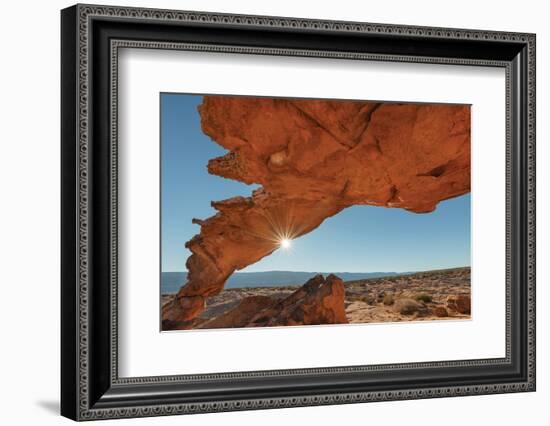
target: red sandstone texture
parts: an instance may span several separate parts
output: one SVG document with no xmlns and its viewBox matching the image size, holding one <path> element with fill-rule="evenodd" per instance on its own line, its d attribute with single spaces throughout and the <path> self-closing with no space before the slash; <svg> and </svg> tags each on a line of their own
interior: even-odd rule
<svg viewBox="0 0 550 426">
<path fill-rule="evenodd" d="M 163 323 L 183 328 L 203 311 L 206 298 L 218 294 L 231 274 L 256 262 L 276 250 L 282 237 L 296 238 L 314 230 L 326 219 L 353 205 L 369 205 L 404 209 L 417 213 L 431 213 L 440 201 L 468 193 L 470 189 L 470 107 L 462 105 L 409 104 L 316 100 L 279 99 L 223 96 L 206 96 L 199 109 L 203 132 L 229 151 L 226 155 L 210 160 L 207 170 L 212 174 L 250 184 L 262 185 L 248 197 L 237 197 L 211 203 L 219 213 L 205 220 L 194 219 L 202 231 L 185 244 L 193 254 L 187 259 L 188 281 L 180 290 L 173 301 L 162 308 Z"/>
<path fill-rule="evenodd" d="M 466 295 L 459 295 L 455 296 L 450 296 L 447 300 L 447 307 L 461 314 L 470 314 L 471 310 L 471 301 L 470 296 Z"/>
<path fill-rule="evenodd" d="M 226 313 L 197 327 L 206 329 L 217 328 L 250 327 L 309 325 L 334 324 L 343 324 L 348 323 L 345 311 L 345 289 L 342 280 L 334 275 L 329 275 L 326 279 L 321 275 L 317 275 L 287 297 L 280 301 L 264 296 L 253 296 L 243 299 L 238 306 Z"/>
</svg>

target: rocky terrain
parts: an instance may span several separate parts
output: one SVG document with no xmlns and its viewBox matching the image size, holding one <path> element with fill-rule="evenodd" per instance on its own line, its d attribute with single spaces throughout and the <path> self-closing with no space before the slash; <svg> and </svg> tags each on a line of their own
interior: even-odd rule
<svg viewBox="0 0 550 426">
<path fill-rule="evenodd" d="M 267 256 L 277 249 L 282 239 L 292 239 L 313 231 L 326 219 L 353 205 L 371 205 L 389 208 L 401 208 L 417 213 L 432 212 L 440 201 L 470 192 L 470 106 L 464 105 L 387 103 L 354 101 L 287 99 L 222 96 L 205 96 L 199 110 L 203 132 L 229 152 L 225 156 L 211 159 L 208 164 L 209 173 L 248 184 L 262 185 L 248 197 L 237 197 L 211 202 L 217 213 L 211 217 L 192 220 L 202 228 L 185 246 L 193 253 L 186 262 L 187 280 L 172 301 L 163 306 L 162 317 L 167 323 L 182 324 L 200 316 L 212 298 L 221 293 L 229 276 Z"/>
<path fill-rule="evenodd" d="M 346 314 L 350 323 L 387 322 L 417 320 L 450 319 L 470 319 L 470 268 L 458 268 L 448 270 L 430 271 L 396 277 L 350 282 L 346 282 Z"/>
<path fill-rule="evenodd" d="M 376 323 L 383 322 L 470 319 L 470 267 L 444 270 L 430 271 L 392 277 L 368 279 L 343 283 L 337 276 L 329 275 L 326 279 L 319 275 L 302 286 L 294 286 L 227 289 L 208 299 L 205 309 L 193 320 L 179 323 L 163 321 L 163 330 L 180 329 L 221 328 L 354 323 Z M 175 295 L 164 295 L 162 301 L 163 305 L 172 303 Z"/>
</svg>

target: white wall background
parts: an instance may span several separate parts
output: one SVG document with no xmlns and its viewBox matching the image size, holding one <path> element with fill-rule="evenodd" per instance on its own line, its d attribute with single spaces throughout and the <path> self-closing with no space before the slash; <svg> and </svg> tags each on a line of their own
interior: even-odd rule
<svg viewBox="0 0 550 426">
<path fill-rule="evenodd" d="M 2 340 L 0 346 L 0 416 L 3 424 L 69 424 L 68 420 L 58 416 L 59 392 L 59 37 L 59 9 L 73 4 L 66 1 L 52 0 L 47 2 L 30 1 L 12 2 L 2 5 L 0 85 L 0 201 L 0 323 Z M 490 419 L 491 423 L 500 426 L 521 424 L 529 420 L 534 424 L 544 424 L 550 399 L 550 314 L 546 306 L 550 293 L 546 285 L 550 277 L 549 255 L 550 234 L 547 219 L 550 215 L 550 170 L 545 165 L 550 159 L 548 140 L 550 127 L 545 119 L 550 113 L 548 82 L 550 74 L 550 34 L 544 2 L 536 0 L 513 1 L 505 0 L 464 0 L 459 3 L 422 0 L 411 1 L 365 2 L 342 0 L 331 2 L 284 0 L 270 1 L 234 0 L 152 0 L 114 1 L 104 0 L 102 4 L 111 4 L 197 10 L 437 26 L 533 32 L 537 33 L 538 161 L 538 298 L 538 391 L 534 393 L 307 408 L 146 419 L 118 420 L 119 424 L 159 424 L 215 425 L 220 424 L 257 425 L 301 424 L 313 421 L 319 425 L 351 423 L 427 425 L 444 423 L 448 426 L 474 424 Z"/>
</svg>

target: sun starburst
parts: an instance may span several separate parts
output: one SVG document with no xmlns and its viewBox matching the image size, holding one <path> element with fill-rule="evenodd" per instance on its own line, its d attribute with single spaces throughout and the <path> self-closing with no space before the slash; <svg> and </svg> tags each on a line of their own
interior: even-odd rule
<svg viewBox="0 0 550 426">
<path fill-rule="evenodd" d="M 281 249 L 290 254 L 295 249 L 294 244 L 294 240 L 303 234 L 303 228 L 297 224 L 298 221 L 294 214 L 294 207 L 291 203 L 282 208 L 273 208 L 262 213 L 265 220 L 265 226 L 254 229 L 248 229 L 246 232 L 252 237 L 260 239 L 269 243 L 266 247 L 266 255 L 278 249 Z"/>
<path fill-rule="evenodd" d="M 279 243 L 280 247 L 286 250 L 287 248 L 288 250 L 291 246 L 291 239 L 287 238 L 282 238 Z"/>
</svg>

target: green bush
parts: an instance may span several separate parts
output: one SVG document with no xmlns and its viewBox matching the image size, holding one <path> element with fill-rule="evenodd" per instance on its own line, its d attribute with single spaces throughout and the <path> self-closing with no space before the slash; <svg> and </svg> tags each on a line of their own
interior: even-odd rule
<svg viewBox="0 0 550 426">
<path fill-rule="evenodd" d="M 415 299 L 418 301 L 425 302 L 423 303 L 428 303 L 432 302 L 432 298 L 430 295 L 424 294 L 418 294 Z"/>
</svg>

